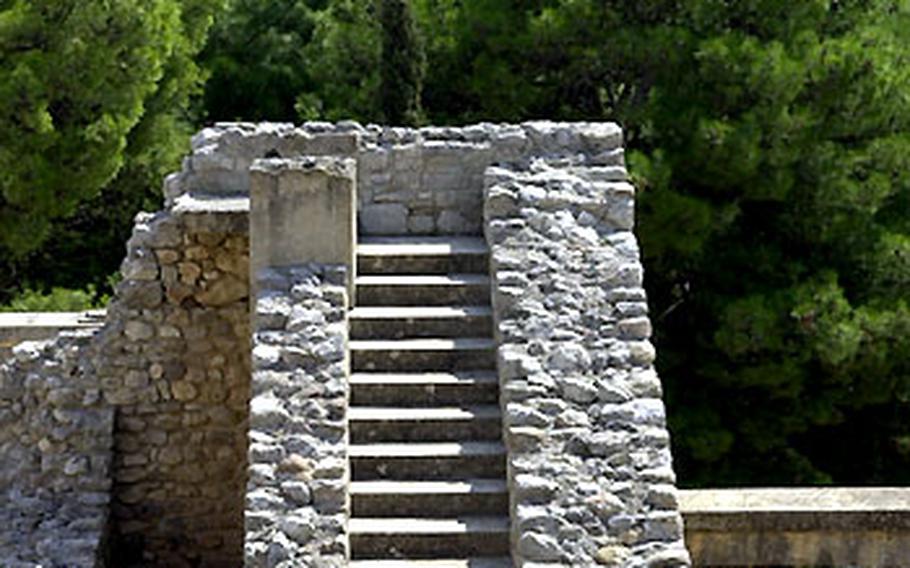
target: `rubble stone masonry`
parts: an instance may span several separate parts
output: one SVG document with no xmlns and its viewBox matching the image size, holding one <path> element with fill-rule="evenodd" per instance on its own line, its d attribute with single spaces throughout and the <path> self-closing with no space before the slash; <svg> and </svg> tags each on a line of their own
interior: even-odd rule
<svg viewBox="0 0 910 568">
<path fill-rule="evenodd" d="M 344 320 L 354 265 L 339 270 L 325 259 L 257 272 L 251 306 L 250 192 L 257 161 L 332 158 L 356 186 L 356 229 L 347 235 L 474 234 L 485 232 L 491 249 L 495 312 L 512 504 L 513 558 L 518 565 L 687 566 L 665 425 L 636 242 L 632 233 L 633 189 L 625 180 L 621 130 L 614 124 L 533 122 L 516 125 L 481 124 L 457 128 L 402 129 L 344 123 L 270 124 L 224 123 L 196 135 L 181 171 L 166 179 L 163 211 L 138 214 L 121 269 L 122 276 L 102 327 L 63 333 L 51 340 L 22 343 L 0 366 L 0 566 L 131 567 L 344 566 L 347 506 L 345 343 Z"/>
</svg>

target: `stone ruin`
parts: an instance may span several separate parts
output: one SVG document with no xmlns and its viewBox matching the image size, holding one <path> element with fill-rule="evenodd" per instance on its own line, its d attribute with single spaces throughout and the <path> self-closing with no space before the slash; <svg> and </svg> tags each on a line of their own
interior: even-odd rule
<svg viewBox="0 0 910 568">
<path fill-rule="evenodd" d="M 450 560 L 445 566 L 689 566 L 673 471 L 637 244 L 633 234 L 634 190 L 626 178 L 621 131 L 615 124 L 531 122 L 523 124 L 411 129 L 339 124 L 218 124 L 197 134 L 181 171 L 165 180 L 165 209 L 137 215 L 114 298 L 101 324 L 17 344 L 0 369 L 0 565 L 12 567 L 421 566 L 419 558 Z M 485 407 L 416 408 L 419 398 L 439 402 L 463 383 L 472 386 L 457 396 L 484 397 Z M 379 383 L 396 373 L 417 382 L 399 390 Z M 427 310 L 409 304 L 409 299 L 439 303 Z M 401 396 L 404 408 L 381 408 Z M 394 282 L 410 282 L 413 288 L 395 291 Z M 459 522 L 442 519 L 450 507 Z"/>
</svg>

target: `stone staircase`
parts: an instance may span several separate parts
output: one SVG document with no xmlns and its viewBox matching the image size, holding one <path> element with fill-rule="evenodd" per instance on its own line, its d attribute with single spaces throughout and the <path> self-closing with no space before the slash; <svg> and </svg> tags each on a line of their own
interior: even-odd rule
<svg viewBox="0 0 910 568">
<path fill-rule="evenodd" d="M 510 568 L 509 551 L 508 495 L 505 479 L 505 451 L 502 444 L 488 271 L 488 251 L 483 239 L 471 237 L 362 237 L 357 250 L 358 271 L 355 308 L 350 312 L 351 402 L 349 412 L 352 515 L 349 527 L 352 568 Z"/>
</svg>

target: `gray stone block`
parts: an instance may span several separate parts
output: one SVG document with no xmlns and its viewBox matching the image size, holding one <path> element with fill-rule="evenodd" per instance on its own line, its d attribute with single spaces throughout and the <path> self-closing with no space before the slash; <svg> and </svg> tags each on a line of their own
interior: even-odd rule
<svg viewBox="0 0 910 568">
<path fill-rule="evenodd" d="M 403 205 L 395 203 L 388 203 L 384 204 L 373 204 L 363 207 L 359 213 L 359 219 L 360 229 L 363 234 L 390 235 L 399 235 L 407 233 L 408 215 L 408 208 Z"/>
</svg>

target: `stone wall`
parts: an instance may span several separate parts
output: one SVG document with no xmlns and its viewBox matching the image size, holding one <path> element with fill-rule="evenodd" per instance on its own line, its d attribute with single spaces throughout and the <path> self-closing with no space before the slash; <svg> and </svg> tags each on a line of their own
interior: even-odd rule
<svg viewBox="0 0 910 568">
<path fill-rule="evenodd" d="M 680 492 L 680 505 L 686 521 L 686 540 L 696 566 L 906 566 L 910 557 L 910 488 L 893 488 L 816 487 L 812 488 L 760 488 L 684 490 Z"/>
<path fill-rule="evenodd" d="M 96 328 L 103 324 L 105 315 L 103 310 L 83 312 L 16 312 L 0 313 L 0 361 L 12 358 L 12 348 L 23 341 L 50 340 L 54 338 L 62 331 Z"/>
<path fill-rule="evenodd" d="M 518 215 L 498 228 L 495 221 L 516 212 L 499 211 L 492 195 L 487 204 L 497 277 L 498 314 L 503 348 L 501 358 L 510 431 L 517 550 L 529 559 L 619 561 L 629 554 L 671 564 L 685 554 L 676 544 L 679 532 L 659 386 L 649 362 L 654 353 L 645 339 L 647 323 L 631 224 L 631 193 L 604 194 L 598 180 L 622 176 L 621 130 L 613 124 L 536 122 L 517 125 L 482 124 L 458 128 L 395 129 L 353 124 L 220 124 L 199 133 L 181 171 L 166 179 L 164 211 L 138 215 L 122 269 L 123 275 L 101 330 L 79 344 L 68 365 L 82 369 L 77 380 L 96 385 L 97 398 L 84 397 L 82 405 L 114 416 L 109 517 L 113 566 L 186 567 L 237 566 L 243 562 L 250 402 L 250 192 L 255 160 L 309 155 L 352 159 L 356 179 L 357 227 L 360 234 L 476 233 L 484 229 L 484 170 L 495 162 L 515 163 L 514 183 L 527 189 L 515 199 L 534 216 L 534 224 Z M 281 505 L 298 507 L 301 519 L 313 519 L 313 534 L 333 534 L 333 544 L 319 550 L 292 542 L 297 529 L 250 515 L 252 558 L 262 558 L 258 543 L 284 533 L 286 561 L 336 562 L 342 513 L 332 508 L 346 472 L 318 463 L 310 476 L 308 461 L 301 461 L 310 501 L 299 484 L 296 498 L 279 489 Z M 25 431 L 39 428 L 34 418 L 53 410 L 40 393 L 54 391 L 53 374 L 35 382 L 26 367 L 55 369 L 58 346 L 21 360 L 11 377 L 31 386 L 10 393 L 0 404 L 0 475 L 12 475 Z M 316 428 L 330 441 L 336 434 L 337 361 L 328 353 L 326 374 L 315 373 L 284 386 L 302 396 L 318 382 L 326 397 L 311 404 L 314 415 L 301 428 Z M 549 169 L 584 181 L 568 183 L 564 200 L 539 199 L 540 185 L 527 170 L 536 155 L 566 163 Z M 541 431 L 540 448 L 562 472 L 574 467 L 577 485 L 534 485 L 552 473 L 525 455 L 522 444 L 534 442 L 536 434 L 522 435 L 521 419 Z M 288 295 L 291 309 L 330 296 L 323 318 L 343 308 L 331 289 L 338 281 L 315 267 L 310 295 Z M 275 493 L 275 486 L 262 485 L 274 454 L 252 447 L 251 492 Z M 288 321 L 258 332 L 256 338 L 290 354 L 281 337 L 301 332 Z M 281 464 L 294 453 L 308 459 L 308 452 L 281 441 L 275 483 L 290 481 Z M 566 336 L 527 340 L 540 322 L 565 324 Z M 524 289 L 532 310 L 512 313 L 503 302 L 510 293 Z M 614 259 L 624 259 L 605 289 L 601 272 L 579 267 L 580 257 L 607 271 Z M 257 360 L 256 397 L 267 393 L 272 370 Z M 40 493 L 45 478 L 22 476 L 21 493 Z M 71 500 L 61 491 L 46 501 L 62 507 Z M 629 452 L 610 453 L 616 439 L 630 444 Z M 551 512 L 561 525 L 556 529 L 536 515 Z M 574 368 L 590 359 L 597 376 Z M 514 370 L 527 363 L 533 371 L 526 379 Z M 592 213 L 568 218 L 560 208 Z M 605 321 L 593 321 L 587 307 L 605 315 Z M 254 434 L 262 423 L 254 400 Z M 603 344 L 595 342 L 591 330 L 604 330 Z M 608 245 L 589 247 L 592 233 Z M 63 511 L 46 528 L 71 518 Z M 565 164 L 584 164 L 587 173 L 567 168 Z M 33 401 L 29 411 L 16 410 L 23 400 Z M 566 308 L 542 296 L 564 297 Z M 576 291 L 585 311 L 570 304 Z M 0 542 L 1 555 L 16 547 Z M 336 346 L 338 330 L 324 341 Z M 313 347 L 323 344 L 321 336 L 313 335 Z M 548 372 L 536 372 L 532 359 Z"/>
<path fill-rule="evenodd" d="M 485 232 L 490 247 L 493 297 L 511 501 L 513 559 L 520 565 L 688 566 L 678 505 L 660 384 L 652 365 L 655 353 L 648 340 L 651 331 L 636 240 L 632 232 L 634 192 L 619 161 L 591 161 L 582 156 L 568 160 L 534 160 L 529 166 L 489 168 L 486 175 Z"/>
<path fill-rule="evenodd" d="M 351 157 L 357 161 L 358 209 L 359 234 L 447 234 L 480 233 L 482 229 L 483 171 L 492 163 L 526 160 L 533 156 L 558 156 L 583 154 L 606 163 L 621 158 L 620 131 L 616 125 L 604 123 L 556 123 L 541 121 L 516 125 L 480 124 L 463 127 L 390 128 L 352 123 L 307 123 L 303 125 L 224 123 L 204 130 L 193 139 L 193 153 L 185 160 L 182 182 L 169 184 L 166 193 L 169 204 L 191 199 L 194 194 L 245 195 L 249 192 L 249 168 L 257 158 L 287 158 L 301 155 Z"/>
<path fill-rule="evenodd" d="M 101 361 L 97 369 L 105 400 L 116 409 L 112 518 L 114 564 L 118 566 L 234 566 L 241 555 L 243 536 L 242 520 L 249 379 L 248 239 L 246 214 L 220 213 L 175 213 L 139 214 L 122 268 L 123 279 L 108 310 L 107 323 L 100 336 Z"/>
<path fill-rule="evenodd" d="M 0 364 L 0 521 L 0 565 L 12 568 L 38 566 L 64 566 L 88 568 L 100 565 L 104 558 L 110 484 L 110 467 L 112 452 L 113 411 L 103 401 L 92 363 L 91 343 L 96 330 L 66 331 L 52 340 L 23 342 L 14 348 L 13 356 Z"/>
<path fill-rule="evenodd" d="M 347 518 L 349 514 L 346 416 L 348 392 L 346 270 L 323 265 L 264 269 L 258 272 L 253 353 L 253 397 L 250 404 L 250 459 L 246 509 L 246 567 L 288 568 L 307 567 L 339 568 L 347 565 Z"/>
<path fill-rule="evenodd" d="M 349 361 L 347 350 L 349 297 L 355 260 L 356 164 L 351 158 L 325 157 L 256 160 L 251 169 L 250 243 L 253 254 L 254 312 L 252 399 L 250 403 L 249 466 L 245 519 L 246 533 L 245 554 L 246 566 L 268 568 L 338 568 L 348 565 L 347 523 L 350 510 L 348 491 L 347 424 Z"/>
</svg>

